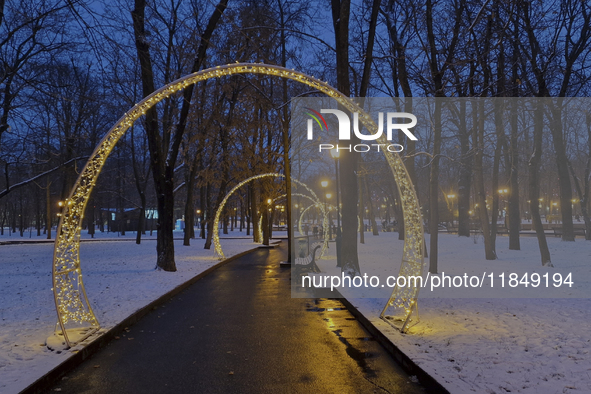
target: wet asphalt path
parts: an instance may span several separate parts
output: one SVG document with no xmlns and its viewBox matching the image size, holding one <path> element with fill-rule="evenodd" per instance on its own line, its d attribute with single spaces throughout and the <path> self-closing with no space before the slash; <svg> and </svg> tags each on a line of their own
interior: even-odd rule
<svg viewBox="0 0 591 394">
<path fill-rule="evenodd" d="M 285 257 L 285 248 L 266 250 L 262 249 L 222 266 L 149 314 L 58 382 L 50 391 L 65 393 L 312 393 L 425 393 L 421 387 L 410 380 L 379 344 L 375 342 L 338 300 L 318 299 L 292 299 L 290 293 L 290 268 L 280 268 L 278 262 Z"/>
</svg>

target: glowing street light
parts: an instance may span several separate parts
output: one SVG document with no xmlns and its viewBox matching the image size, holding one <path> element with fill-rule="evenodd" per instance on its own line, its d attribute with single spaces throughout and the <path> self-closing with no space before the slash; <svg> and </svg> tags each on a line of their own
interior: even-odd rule
<svg viewBox="0 0 591 394">
<path fill-rule="evenodd" d="M 446 203 L 447 201 L 448 208 L 451 213 L 452 217 L 452 227 L 454 224 L 455 215 L 454 212 L 454 200 L 456 197 L 457 196 L 453 193 L 447 194 L 447 198 Z M 451 199 L 451 203 L 450 201 Z"/>
</svg>

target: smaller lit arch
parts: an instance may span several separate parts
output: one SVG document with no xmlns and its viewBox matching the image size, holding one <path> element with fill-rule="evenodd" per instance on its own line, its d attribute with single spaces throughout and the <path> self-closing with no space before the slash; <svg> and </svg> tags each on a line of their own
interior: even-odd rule
<svg viewBox="0 0 591 394">
<path fill-rule="evenodd" d="M 213 225 L 213 241 L 215 254 L 221 259 L 225 258 L 220 242 L 219 233 L 219 221 L 224 208 L 228 200 L 232 195 L 236 191 L 246 184 L 255 180 L 268 177 L 285 178 L 285 175 L 278 173 L 267 173 L 253 176 L 246 179 L 239 183 L 227 193 L 217 209 Z M 313 200 L 320 201 L 312 189 L 305 184 L 291 177 L 291 181 L 305 188 L 312 196 Z M 328 226 L 328 215 L 323 206 L 321 207 L 323 218 L 323 226 Z M 328 247 L 328 235 L 326 235 L 324 239 L 321 255 L 322 256 Z"/>
</svg>

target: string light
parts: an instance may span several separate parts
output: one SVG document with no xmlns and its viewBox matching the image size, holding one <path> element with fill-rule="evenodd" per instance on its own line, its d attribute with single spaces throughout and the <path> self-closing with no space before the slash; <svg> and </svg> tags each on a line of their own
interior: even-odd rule
<svg viewBox="0 0 591 394">
<path fill-rule="evenodd" d="M 214 232 L 213 235 L 214 250 L 216 255 L 221 259 L 225 258 L 221 245 L 219 237 L 219 223 L 221 215 L 227 202 L 233 193 L 248 183 L 258 179 L 270 177 L 281 178 L 285 178 L 285 175 L 278 173 L 267 173 L 265 174 L 261 174 L 250 177 L 237 184 L 233 189 L 228 192 L 220 204 L 216 212 L 213 225 Z M 319 201 L 319 200 L 315 193 L 305 184 L 294 178 L 290 180 L 297 185 L 304 187 L 313 197 L 305 196 L 315 201 Z M 262 240 L 262 215 L 260 216 L 257 231 L 258 235 L 258 239 Z M 320 256 L 322 256 L 328 247 L 328 243 L 329 241 L 328 236 L 326 234 Z M 328 217 L 324 209 L 322 211 L 325 225 L 328 225 Z M 273 200 L 269 199 L 268 204 L 273 202 Z"/>
<path fill-rule="evenodd" d="M 122 116 L 101 141 L 92 154 L 78 178 L 64 206 L 57 232 L 54 250 L 52 273 L 53 291 L 59 327 L 68 346 L 72 346 L 75 342 L 68 337 L 68 329 L 73 325 L 78 328 L 82 326 L 90 328 L 87 335 L 99 329 L 100 325 L 89 303 L 82 279 L 80 265 L 79 244 L 83 213 L 93 188 L 106 160 L 118 141 L 133 124 L 138 119 L 158 103 L 190 85 L 210 79 L 239 74 L 259 74 L 289 79 L 306 85 L 331 97 L 350 111 L 359 113 L 362 124 L 374 135 L 377 131 L 377 125 L 357 104 L 326 83 L 297 71 L 277 66 L 261 64 L 237 63 L 203 70 L 183 77 L 157 90 L 145 98 Z M 421 275 L 423 268 L 423 245 L 422 220 L 414 188 L 404 165 L 397 153 L 382 150 L 392 170 L 401 197 L 405 227 L 405 242 L 400 275 Z M 416 305 L 419 288 L 395 288 L 381 315 L 382 318 L 390 306 L 404 309 L 406 315 L 403 331 Z M 383 135 L 378 139 L 378 143 L 388 143 Z M 324 225 L 329 224 L 325 212 Z"/>
</svg>

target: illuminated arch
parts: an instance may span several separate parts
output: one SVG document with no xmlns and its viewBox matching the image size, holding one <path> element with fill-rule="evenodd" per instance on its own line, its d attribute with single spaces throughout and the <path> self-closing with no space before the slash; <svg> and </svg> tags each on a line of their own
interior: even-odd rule
<svg viewBox="0 0 591 394">
<path fill-rule="evenodd" d="M 291 193 L 292 198 L 293 197 L 303 197 L 311 200 L 314 204 L 316 203 L 320 203 L 320 201 L 319 200 L 315 200 L 311 197 L 307 195 L 299 193 Z M 300 235 L 304 235 L 301 226 L 301 216 L 298 222 L 298 231 Z M 278 200 L 287 196 L 288 195 L 284 194 L 277 197 L 273 200 L 274 202 Z"/>
<path fill-rule="evenodd" d="M 267 173 L 253 176 L 246 179 L 234 186 L 226 195 L 220 204 L 216 212 L 213 224 L 213 240 L 215 253 L 221 259 L 225 258 L 220 242 L 219 235 L 219 221 L 225 205 L 234 192 L 246 184 L 258 179 L 271 177 L 278 178 L 285 178 L 285 175 L 278 173 Z M 312 195 L 312 199 L 317 201 L 319 200 L 314 191 L 305 184 L 292 177 L 291 181 L 303 187 Z M 320 255 L 322 256 L 328 246 L 328 238 L 326 235 Z M 323 207 L 322 210 L 323 216 L 324 218 L 323 223 L 328 224 L 328 217 Z M 259 221 L 259 229 L 260 231 L 261 225 Z"/>
<path fill-rule="evenodd" d="M 314 202 L 314 203 L 305 208 L 301 213 L 298 222 L 298 232 L 302 235 L 304 235 L 304 232 L 302 230 L 301 224 L 305 213 L 310 209 L 314 207 L 317 207 L 321 209 L 324 204 L 320 202 Z M 326 204 L 326 205 L 329 209 L 329 211 L 334 209 L 336 212 L 336 208 L 335 206 L 330 204 Z M 328 215 L 328 211 L 326 214 Z M 359 219 L 358 217 L 358 221 L 359 223 Z M 342 217 L 342 215 L 339 216 Z"/>
<path fill-rule="evenodd" d="M 321 201 L 317 199 L 316 200 L 313 198 L 307 195 L 299 193 L 291 193 L 292 198 L 293 197 L 301 197 L 309 199 L 313 203 L 312 206 L 316 204 L 321 204 Z M 301 215 L 299 220 L 298 223 L 298 231 L 300 235 L 304 235 L 301 227 L 302 215 Z M 285 194 L 276 198 L 274 201 L 281 198 L 286 196 Z M 306 208 L 306 211 L 309 207 L 310 209 L 310 206 Z"/>
<path fill-rule="evenodd" d="M 120 137 L 149 109 L 164 99 L 189 86 L 208 79 L 240 74 L 259 74 L 289 79 L 306 85 L 333 98 L 349 111 L 359 113 L 359 119 L 371 134 L 376 134 L 377 126 L 370 116 L 351 100 L 326 83 L 300 72 L 273 65 L 236 63 L 203 70 L 183 77 L 157 90 L 143 99 L 119 119 L 97 146 L 79 176 L 64 206 L 57 232 L 54 251 L 52 272 L 53 292 L 60 330 L 68 346 L 75 342 L 70 340 L 68 328 L 78 329 L 87 327 L 83 337 L 77 337 L 77 341 L 82 340 L 100 327 L 97 319 L 91 308 L 84 287 L 80 265 L 79 244 L 84 211 L 90 195 L 104 164 Z M 404 165 L 399 156 L 386 150 L 382 150 L 392 170 L 401 199 L 405 226 L 405 244 L 399 275 L 421 275 L 424 267 L 423 254 L 424 243 L 421 212 L 413 185 Z M 402 310 L 404 314 L 402 330 L 404 330 L 416 305 L 419 289 L 407 287 L 394 289 L 381 315 L 382 318 L 389 307 Z M 389 143 L 382 134 L 376 141 L 384 144 Z"/>
</svg>

